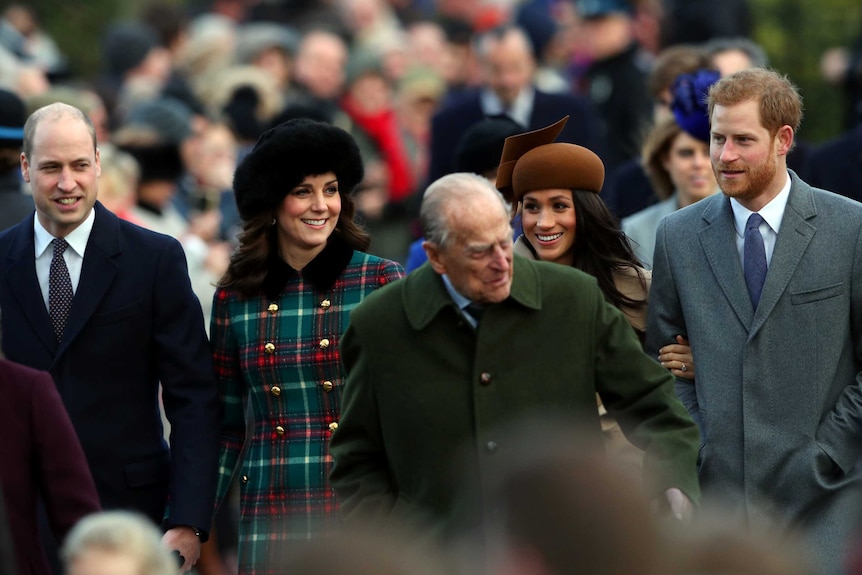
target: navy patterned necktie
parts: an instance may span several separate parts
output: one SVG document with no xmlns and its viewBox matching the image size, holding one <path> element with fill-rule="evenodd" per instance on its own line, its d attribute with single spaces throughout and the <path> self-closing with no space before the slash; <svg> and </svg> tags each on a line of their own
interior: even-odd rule
<svg viewBox="0 0 862 575">
<path fill-rule="evenodd" d="M 63 255 L 69 244 L 63 239 L 55 239 L 52 241 L 53 247 L 53 257 L 50 264 L 49 283 L 49 313 L 57 340 L 61 339 L 69 313 L 73 296 L 72 286 L 68 269 Z"/>
<path fill-rule="evenodd" d="M 471 303 L 464 307 L 470 315 L 476 320 L 477 324 L 481 321 L 482 315 L 484 312 L 484 306 L 475 303 Z"/>
<path fill-rule="evenodd" d="M 757 308 L 767 272 L 767 264 L 763 238 L 759 230 L 759 226 L 764 220 L 759 214 L 754 213 L 748 218 L 744 239 L 744 251 L 743 260 L 744 275 L 753 308 Z"/>
</svg>

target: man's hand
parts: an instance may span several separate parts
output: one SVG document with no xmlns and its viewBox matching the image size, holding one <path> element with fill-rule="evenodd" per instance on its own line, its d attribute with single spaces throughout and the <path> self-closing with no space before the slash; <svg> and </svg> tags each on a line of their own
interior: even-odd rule
<svg viewBox="0 0 862 575">
<path fill-rule="evenodd" d="M 669 488 L 665 490 L 665 496 L 672 516 L 679 520 L 690 520 L 693 513 L 693 505 L 688 497 L 678 488 Z"/>
<path fill-rule="evenodd" d="M 170 550 L 177 550 L 185 560 L 180 569 L 181 572 L 187 572 L 193 567 L 200 557 L 201 545 L 199 537 L 195 534 L 195 530 L 190 527 L 184 526 L 178 526 L 170 529 L 165 533 L 162 539 L 163 544 Z"/>
</svg>

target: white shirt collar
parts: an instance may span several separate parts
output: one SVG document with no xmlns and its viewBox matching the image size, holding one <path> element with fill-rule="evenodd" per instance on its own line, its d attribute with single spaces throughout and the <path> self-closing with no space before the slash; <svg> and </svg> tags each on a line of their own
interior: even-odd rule
<svg viewBox="0 0 862 575">
<path fill-rule="evenodd" d="M 95 210 L 91 208 L 90 212 L 86 219 L 76 228 L 65 237 L 69 247 L 82 259 L 94 224 L 95 214 Z M 54 238 L 42 225 L 37 214 L 34 218 L 34 231 L 35 253 L 36 258 L 40 257 L 49 246 Z"/>
<path fill-rule="evenodd" d="M 780 192 L 758 212 L 764 220 L 775 233 L 778 234 L 780 226 L 789 196 L 791 181 L 789 174 L 787 174 L 787 178 L 785 183 Z M 733 197 L 730 201 L 734 216 L 736 232 L 740 237 L 744 237 L 747 221 L 751 214 L 754 213 L 744 206 Z"/>
<path fill-rule="evenodd" d="M 486 116 L 492 116 L 506 113 L 510 117 L 527 129 L 530 124 L 530 118 L 533 106 L 535 91 L 530 85 L 520 92 L 511 106 L 510 110 L 506 112 L 502 103 L 497 95 L 491 89 L 487 88 L 483 89 L 480 94 L 480 101 L 483 112 Z"/>
</svg>

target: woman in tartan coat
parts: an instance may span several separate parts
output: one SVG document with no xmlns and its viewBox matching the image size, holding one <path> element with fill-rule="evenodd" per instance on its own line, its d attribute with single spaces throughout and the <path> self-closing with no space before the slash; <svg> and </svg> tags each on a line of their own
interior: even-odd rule
<svg viewBox="0 0 862 575">
<path fill-rule="evenodd" d="M 293 120 L 264 133 L 236 171 L 234 189 L 243 227 L 238 249 L 214 297 L 211 331 L 214 359 L 223 411 L 217 505 L 223 501 L 233 476 L 240 474 L 239 574 L 256 575 L 277 572 L 292 540 L 324 535 L 335 528 L 336 500 L 327 478 L 333 461 L 328 451 L 329 439 L 338 422 L 344 376 L 338 348 L 349 319 L 349 312 L 370 292 L 403 276 L 403 269 L 396 263 L 361 252 L 368 247 L 368 236 L 353 222 L 354 208 L 350 194 L 364 176 L 358 148 L 347 132 L 327 124 L 305 120 Z M 246 402 L 254 413 L 246 427 Z"/>
</svg>

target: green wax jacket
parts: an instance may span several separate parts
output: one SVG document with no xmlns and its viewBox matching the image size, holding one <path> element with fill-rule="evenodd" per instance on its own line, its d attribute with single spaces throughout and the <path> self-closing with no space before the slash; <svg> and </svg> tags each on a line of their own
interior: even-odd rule
<svg viewBox="0 0 862 575">
<path fill-rule="evenodd" d="M 623 314 L 606 302 L 594 278 L 571 267 L 528 260 L 516 255 L 511 296 L 504 301 L 487 307 L 477 331 L 463 318 L 447 291 L 441 277 L 426 263 L 407 277 L 371 293 L 352 313 L 350 325 L 342 339 L 342 358 L 348 373 L 343 395 L 342 417 L 329 445 L 335 462 L 331 475 L 344 518 L 404 512 L 446 522 L 453 517 L 460 493 L 477 493 L 484 497 L 483 486 L 490 485 L 508 446 L 497 434 L 501 426 L 527 415 L 566 413 L 599 439 L 600 429 L 595 398 L 597 391 L 632 443 L 646 450 L 645 472 L 649 494 L 657 496 L 667 487 L 678 487 L 696 503 L 700 496 L 695 464 L 700 440 L 696 427 L 674 394 L 672 375 L 642 351 L 641 345 Z M 459 472 L 451 473 L 456 452 Z"/>
</svg>

